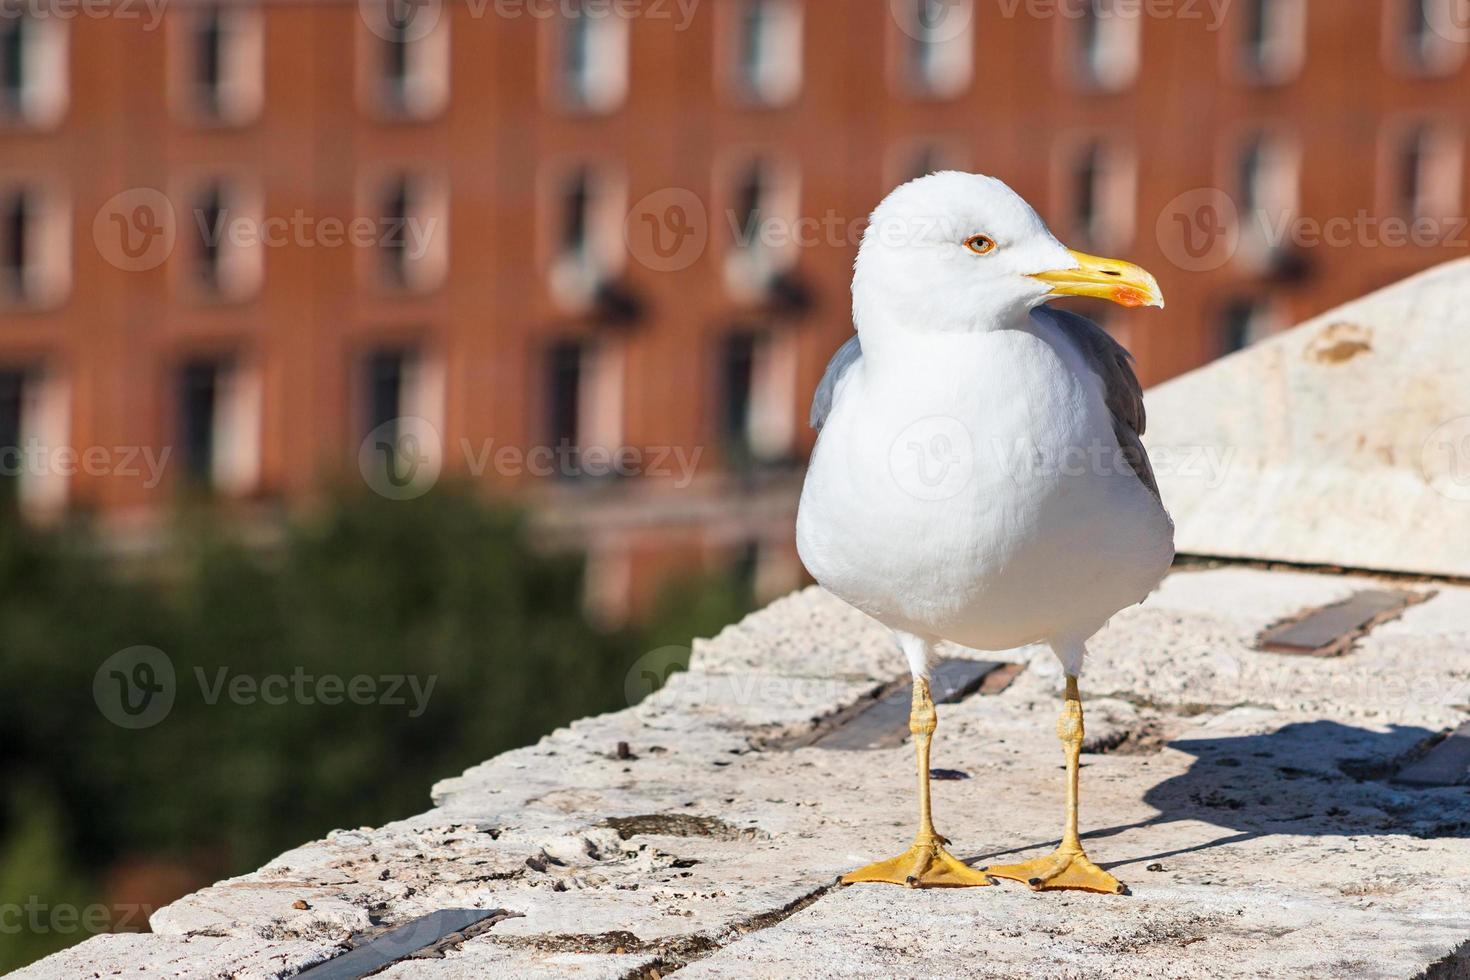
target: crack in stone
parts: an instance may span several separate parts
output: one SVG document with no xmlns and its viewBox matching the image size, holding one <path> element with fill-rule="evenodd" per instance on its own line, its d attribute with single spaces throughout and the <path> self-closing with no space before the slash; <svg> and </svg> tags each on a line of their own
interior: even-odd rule
<svg viewBox="0 0 1470 980">
<path fill-rule="evenodd" d="M 744 841 L 769 838 L 769 833 L 755 828 L 741 828 L 715 817 L 686 814 L 663 813 L 608 818 L 600 824 L 615 830 L 623 841 L 638 835 L 684 837 L 703 837 L 724 841 Z"/>
<path fill-rule="evenodd" d="M 650 941 L 641 940 L 635 933 L 620 930 L 596 934 L 568 934 L 497 938 L 497 942 L 507 946 L 527 947 L 549 952 L 568 952 L 610 955 L 633 954 L 653 954 L 656 958 L 653 964 L 637 967 L 622 975 L 618 980 L 662 980 L 693 962 L 706 957 L 737 942 L 745 936 L 771 927 L 807 908 L 837 887 L 835 880 L 809 892 L 779 908 L 740 919 L 711 933 L 700 933 Z"/>
</svg>

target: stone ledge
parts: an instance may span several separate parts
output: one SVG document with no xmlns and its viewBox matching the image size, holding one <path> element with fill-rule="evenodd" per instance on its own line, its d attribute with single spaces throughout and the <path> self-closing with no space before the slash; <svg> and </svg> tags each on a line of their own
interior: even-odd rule
<svg viewBox="0 0 1470 980">
<path fill-rule="evenodd" d="M 1084 757 L 1083 821 L 1093 856 L 1132 886 L 1131 898 L 1033 892 L 1008 884 L 981 890 L 914 892 L 881 886 L 832 887 L 837 874 L 906 846 L 912 832 L 911 749 L 858 752 L 775 748 L 883 688 L 903 671 L 884 629 L 814 587 L 785 598 L 697 646 L 691 669 L 632 709 L 580 721 L 438 784 L 429 812 L 380 827 L 338 832 L 282 855 L 258 871 L 205 889 L 155 913 L 152 936 L 101 936 L 14 974 L 21 979 L 105 975 L 288 977 L 368 934 L 441 908 L 504 908 L 518 914 L 435 958 L 400 962 L 378 977 L 636 977 L 680 971 L 691 977 L 951 976 L 1419 976 L 1470 943 L 1470 881 L 1464 874 L 1470 786 L 1411 789 L 1386 780 L 1398 764 L 1470 713 L 1470 589 L 1447 583 L 1394 584 L 1436 594 L 1371 632 L 1341 659 L 1292 657 L 1255 651 L 1254 637 L 1273 621 L 1383 583 L 1377 578 L 1227 567 L 1174 572 L 1145 605 L 1124 611 L 1095 639 L 1084 683 L 1092 753 Z M 1059 830 L 1062 786 L 1053 724 L 1060 672 L 1049 652 L 1029 647 L 992 657 L 1029 665 L 1004 692 L 941 707 L 934 763 L 970 777 L 936 784 L 936 817 L 959 855 L 983 860 L 1041 852 Z"/>
</svg>

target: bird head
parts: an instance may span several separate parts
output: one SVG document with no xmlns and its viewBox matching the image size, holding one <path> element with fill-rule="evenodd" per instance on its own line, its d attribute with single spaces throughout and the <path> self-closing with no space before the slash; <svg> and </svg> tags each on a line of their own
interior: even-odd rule
<svg viewBox="0 0 1470 980">
<path fill-rule="evenodd" d="M 893 190 L 873 212 L 859 250 L 853 283 L 855 316 L 860 329 L 898 328 L 961 333 L 1011 325 L 1035 307 L 1056 296 L 1085 296 L 1107 299 L 1128 307 L 1164 306 L 1156 278 L 1132 263 L 1090 255 L 1063 247 L 1031 206 L 998 178 L 946 170 L 915 179 Z"/>
</svg>

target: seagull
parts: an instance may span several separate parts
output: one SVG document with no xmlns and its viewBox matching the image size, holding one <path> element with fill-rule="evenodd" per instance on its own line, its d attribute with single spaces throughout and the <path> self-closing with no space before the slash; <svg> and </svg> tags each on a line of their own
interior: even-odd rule
<svg viewBox="0 0 1470 980">
<path fill-rule="evenodd" d="M 1137 265 L 1069 250 L 1058 241 L 1032 207 L 998 178 L 946 170 L 899 185 L 874 209 L 859 248 L 852 285 L 855 334 L 835 353 L 815 393 L 810 422 L 819 432 L 801 495 L 795 534 L 804 565 L 823 588 L 890 628 L 914 678 L 910 722 L 917 754 L 919 829 L 910 850 L 843 876 L 842 883 L 886 882 L 914 887 L 988 885 L 1003 877 L 1034 888 L 1124 893 L 1125 887 L 1087 858 L 1078 838 L 1078 768 L 1084 729 L 1079 686 L 1087 641 L 1119 610 L 1142 601 L 1163 577 L 1173 560 L 1173 529 L 1140 438 L 1145 422 L 1141 391 L 1127 351 L 1092 320 L 1044 305 L 1055 296 L 1104 298 L 1130 308 L 1165 305 L 1156 279 Z M 949 854 L 930 817 L 929 754 L 937 719 L 928 681 L 937 643 L 944 640 L 989 652 L 1045 642 L 1061 661 L 1066 683 L 1057 728 L 1066 764 L 1065 825 L 1059 847 L 1047 858 L 975 869 Z"/>
</svg>

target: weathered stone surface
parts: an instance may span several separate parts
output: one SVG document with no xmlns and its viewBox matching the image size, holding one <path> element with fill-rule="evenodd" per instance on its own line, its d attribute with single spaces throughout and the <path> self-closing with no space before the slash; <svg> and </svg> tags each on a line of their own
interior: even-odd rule
<svg viewBox="0 0 1470 980">
<path fill-rule="evenodd" d="M 1186 976 L 1415 975 L 1470 940 L 1470 787 L 1408 789 L 1386 777 L 1470 713 L 1470 589 L 1443 583 L 1402 585 L 1434 594 L 1333 660 L 1258 652 L 1254 640 L 1270 623 L 1383 583 L 1370 577 L 1223 568 L 1176 571 L 1143 606 L 1121 612 L 1092 644 L 1084 685 L 1088 734 L 1083 773 L 1083 824 L 1092 856 L 1132 886 L 1132 897 L 1030 892 L 1014 884 L 956 892 L 917 892 L 877 885 L 835 889 L 838 874 L 903 849 L 913 833 L 912 748 L 843 752 L 791 745 L 900 676 L 904 663 L 880 626 L 814 588 L 789 597 L 697 649 L 692 669 L 632 709 L 578 722 L 436 786 L 432 811 L 382 827 L 338 832 L 173 904 L 152 918 L 158 936 L 126 938 L 132 963 L 169 969 L 197 943 L 230 943 L 232 969 L 262 976 L 297 969 L 281 950 L 321 951 L 441 908 L 503 908 L 514 914 L 458 946 L 394 966 L 385 976 L 637 976 L 680 969 L 691 976 Z M 1005 692 L 940 706 L 933 764 L 961 777 L 935 783 L 936 821 L 959 855 L 984 863 L 1044 853 L 1061 830 L 1062 758 L 1053 729 L 1061 677 L 1049 650 L 1028 648 L 1000 655 L 1029 665 Z M 108 951 L 100 939 L 36 968 L 43 977 Z"/>
<path fill-rule="evenodd" d="M 483 980 L 494 977 L 512 977 L 516 980 L 619 980 L 638 975 L 657 966 L 657 957 L 650 954 L 560 952 L 508 947 L 479 936 L 437 958 L 417 958 L 400 962 L 375 975 L 375 980 Z"/>
<path fill-rule="evenodd" d="M 1470 259 L 1461 259 L 1422 273 L 1151 389 L 1147 397 L 1149 429 L 1145 439 L 1175 523 L 1180 553 L 1460 576 L 1470 575 L 1470 488 L 1466 442 L 1470 437 L 1470 347 L 1463 342 L 1470 325 Z"/>
<path fill-rule="evenodd" d="M 7 975 L 14 980 L 76 980 L 95 977 L 183 978 L 226 977 L 236 980 L 273 980 L 295 974 L 342 951 L 333 943 L 210 937 L 166 937 L 144 934 L 97 935 L 76 946 Z"/>
<path fill-rule="evenodd" d="M 1254 887 L 1161 885 L 1100 910 L 1095 895 L 1035 894 L 1019 888 L 972 891 L 925 890 L 895 899 L 890 889 L 853 887 L 831 895 L 802 913 L 688 967 L 678 975 L 689 980 L 778 976 L 792 980 L 838 977 L 917 978 L 947 977 L 1144 978 L 1207 977 L 1411 977 L 1464 935 L 1468 920 L 1385 913 L 1375 908 L 1371 890 L 1350 898 L 1324 899 L 1308 892 L 1278 891 L 1267 900 Z"/>
</svg>

